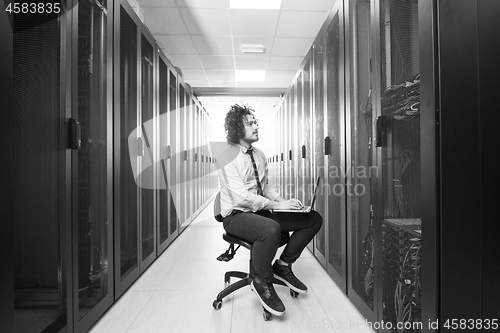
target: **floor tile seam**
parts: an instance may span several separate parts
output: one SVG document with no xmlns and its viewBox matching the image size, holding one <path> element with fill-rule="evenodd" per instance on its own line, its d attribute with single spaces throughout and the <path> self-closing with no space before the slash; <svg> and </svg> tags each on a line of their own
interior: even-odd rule
<svg viewBox="0 0 500 333">
<path fill-rule="evenodd" d="M 186 250 L 193 240 L 192 238 L 181 251 L 180 249 L 180 251 L 179 255 L 174 258 L 173 263 L 170 268 L 169 267 L 163 276 L 163 277 L 160 283 L 161 284 L 167 277 L 172 271 Z M 177 236 L 177 238 L 173 240 L 171 244 L 167 247 L 163 253 L 165 253 L 169 248 L 178 238 L 183 236 L 183 235 L 181 232 L 181 234 Z M 164 290 L 157 287 L 154 291 L 162 290 Z M 184 234 L 184 237 L 186 237 L 186 234 Z M 183 233 L 187 231 L 186 229 Z"/>
<path fill-rule="evenodd" d="M 143 312 L 148 303 L 150 302 L 155 293 L 155 291 L 149 293 L 152 293 L 144 304 L 141 309 L 135 317 L 127 329 L 124 333 L 128 333 L 133 326 L 133 325 L 136 321 L 138 317 L 139 318 Z M 145 292 L 143 291 L 126 291 L 129 292 Z"/>
<path fill-rule="evenodd" d="M 310 290 L 314 295 L 315 299 L 316 297 L 316 302 L 318 303 L 322 310 L 326 318 L 330 321 L 331 319 L 323 305 L 320 301 L 314 289 L 318 287 L 311 287 Z M 335 328 L 336 327 L 332 327 L 334 332 L 339 333 Z M 321 286 L 321 287 L 318 288 L 326 288 Z"/>
</svg>

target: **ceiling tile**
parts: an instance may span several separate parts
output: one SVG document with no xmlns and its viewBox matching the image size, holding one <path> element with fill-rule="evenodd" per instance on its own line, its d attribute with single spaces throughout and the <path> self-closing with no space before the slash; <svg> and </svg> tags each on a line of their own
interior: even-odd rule
<svg viewBox="0 0 500 333">
<path fill-rule="evenodd" d="M 230 70 L 207 70 L 206 73 L 207 77 L 210 82 L 214 81 L 225 82 L 235 82 L 235 75 L 234 71 Z"/>
<path fill-rule="evenodd" d="M 238 70 L 266 70 L 268 62 L 269 57 L 264 55 L 255 55 L 251 56 L 235 56 L 235 68 Z"/>
<path fill-rule="evenodd" d="M 206 80 L 199 80 L 201 81 L 195 80 L 189 80 L 189 84 L 193 87 L 210 87 L 210 83 Z"/>
<path fill-rule="evenodd" d="M 194 87 L 242 87 L 289 88 L 290 84 L 319 30 L 327 17 L 328 11 L 337 0 L 316 0 L 312 1 L 294 0 L 285 0 L 281 10 L 253 10 L 229 9 L 229 0 L 136 0 L 144 13 L 144 21 L 155 37 L 159 46 L 167 56 L 170 61 L 184 73 L 184 81 Z M 268 70 L 264 82 L 236 83 L 234 69 L 251 70 Z M 246 54 L 241 53 L 241 44 L 260 44 L 265 46 L 266 53 L 262 55 Z"/>
<path fill-rule="evenodd" d="M 276 81 L 287 82 L 291 82 L 296 72 L 296 70 L 294 71 L 267 71 L 265 81 L 267 82 Z"/>
<path fill-rule="evenodd" d="M 250 88 L 248 87 L 255 88 L 259 88 L 263 86 L 263 83 L 261 82 L 246 82 L 238 81 L 237 83 L 237 87 L 244 88 Z"/>
<path fill-rule="evenodd" d="M 184 69 L 201 69 L 203 68 L 201 63 L 199 57 L 195 55 L 171 55 L 167 58 L 177 67 Z"/>
<path fill-rule="evenodd" d="M 327 17 L 327 13 L 323 12 L 305 12 L 283 11 L 280 16 L 278 27 L 276 33 L 276 37 L 294 37 L 298 38 L 302 37 L 315 38 Z"/>
<path fill-rule="evenodd" d="M 203 0 L 176 0 L 177 4 L 181 7 L 202 8 L 229 8 L 229 0 L 209 0 L 211 1 Z M 159 0 L 162 1 L 164 0 Z M 174 0 L 169 0 L 172 1 Z"/>
<path fill-rule="evenodd" d="M 179 12 L 177 8 L 168 8 L 148 7 L 144 7 L 143 10 L 145 19 L 144 20 L 145 24 L 153 34 L 187 34 L 188 32 L 184 25 Z"/>
<path fill-rule="evenodd" d="M 234 81 L 220 81 L 214 80 L 216 81 L 209 81 L 210 87 L 218 87 L 216 88 L 225 87 L 232 88 L 236 87 L 236 82 Z"/>
<path fill-rule="evenodd" d="M 285 10 L 308 11 L 328 11 L 332 7 L 335 2 L 341 0 L 316 0 L 312 1 L 296 0 L 287 0 L 283 2 L 281 10 Z"/>
<path fill-rule="evenodd" d="M 291 82 L 291 80 L 289 81 L 267 81 L 267 80 L 263 82 L 263 87 L 268 88 L 283 88 L 285 89 L 289 87 Z"/>
<path fill-rule="evenodd" d="M 192 54 L 192 55 L 196 54 L 196 50 L 193 44 L 188 36 L 179 35 L 179 36 L 160 35 L 156 35 L 157 40 L 164 44 L 166 50 L 170 55 L 183 54 Z"/>
<path fill-rule="evenodd" d="M 191 34 L 204 35 L 230 35 L 230 13 L 229 9 L 203 9 L 181 8 L 181 12 L 187 28 Z"/>
<path fill-rule="evenodd" d="M 137 0 L 137 1 L 141 8 L 148 7 L 176 7 L 176 4 L 174 0 Z"/>
<path fill-rule="evenodd" d="M 271 56 L 294 56 L 305 57 L 309 49 L 313 42 L 314 38 L 276 38 L 271 52 Z"/>
<path fill-rule="evenodd" d="M 198 81 L 202 81 L 206 80 L 206 76 L 204 71 L 203 70 L 189 69 L 182 69 L 183 77 L 184 81 L 188 83 L 191 81 L 189 80 Z"/>
<path fill-rule="evenodd" d="M 232 55 L 232 40 L 230 36 L 192 36 L 193 41 L 197 50 L 198 54 L 203 55 Z"/>
<path fill-rule="evenodd" d="M 205 56 L 205 55 L 199 57 L 204 68 L 207 69 L 230 69 L 230 70 L 234 69 L 234 64 L 233 57 L 231 56 Z"/>
<path fill-rule="evenodd" d="M 205 106 L 218 106 L 217 98 L 212 96 L 209 97 L 201 96 L 200 95 L 199 99 L 201 103 Z"/>
<path fill-rule="evenodd" d="M 273 37 L 275 33 L 279 15 L 279 11 L 270 11 L 248 10 L 231 10 L 231 15 L 232 31 L 235 36 L 252 36 L 256 37 L 258 36 Z"/>
<path fill-rule="evenodd" d="M 274 56 L 269 58 L 268 70 L 297 70 L 299 67 L 303 59 L 303 57 L 276 57 Z"/>
</svg>

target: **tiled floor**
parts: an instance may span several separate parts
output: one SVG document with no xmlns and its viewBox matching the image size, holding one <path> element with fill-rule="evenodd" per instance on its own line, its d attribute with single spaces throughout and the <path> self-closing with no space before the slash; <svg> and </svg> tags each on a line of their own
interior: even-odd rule
<svg viewBox="0 0 500 333">
<path fill-rule="evenodd" d="M 364 319 L 328 275 L 312 254 L 306 249 L 294 266 L 294 272 L 309 288 L 308 293 L 292 299 L 287 288 L 279 285 L 275 288 L 286 306 L 286 314 L 281 317 L 273 317 L 271 321 L 263 321 L 262 308 L 256 296 L 248 286 L 225 298 L 221 309 L 217 312 L 211 305 L 219 291 L 224 288 L 224 273 L 229 270 L 248 270 L 248 250 L 241 248 L 231 262 L 219 262 L 215 258 L 227 249 L 227 245 L 222 239 L 223 225 L 213 220 L 211 203 L 112 307 L 90 331 L 92 333 L 136 333 L 237 332 L 372 332 L 366 326 Z"/>
</svg>

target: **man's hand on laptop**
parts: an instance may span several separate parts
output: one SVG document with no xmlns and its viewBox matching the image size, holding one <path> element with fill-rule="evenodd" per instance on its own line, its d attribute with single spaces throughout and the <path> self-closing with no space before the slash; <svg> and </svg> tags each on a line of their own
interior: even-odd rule
<svg viewBox="0 0 500 333">
<path fill-rule="evenodd" d="M 303 206 L 301 202 L 299 200 L 295 199 L 289 199 L 291 200 L 287 200 L 280 202 L 280 208 L 278 209 L 301 209 Z"/>
</svg>

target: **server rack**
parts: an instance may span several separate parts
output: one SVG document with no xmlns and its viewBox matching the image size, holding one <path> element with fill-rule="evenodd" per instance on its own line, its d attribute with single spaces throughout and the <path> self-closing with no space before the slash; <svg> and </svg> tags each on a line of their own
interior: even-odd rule
<svg viewBox="0 0 500 333">
<path fill-rule="evenodd" d="M 183 83 L 177 71 L 159 49 L 152 36 L 126 1 L 75 1 L 61 2 L 61 12 L 50 15 L 13 15 L 13 61 L 13 85 L 12 135 L 19 139 L 9 141 L 15 167 L 6 173 L 12 176 L 13 212 L 13 270 L 2 270 L 2 282 L 5 275 L 12 280 L 11 299 L 2 297 L 2 306 L 12 310 L 1 313 L 15 314 L 5 324 L 2 316 L 2 328 L 14 331 L 86 332 L 172 241 L 179 234 L 179 184 L 180 156 L 179 85 Z M 196 98 L 187 89 L 181 96 L 190 106 L 188 122 L 195 122 L 200 131 L 208 134 L 196 144 L 191 130 L 188 147 L 204 144 L 210 134 L 207 128 L 212 122 Z M 209 151 L 206 151 L 207 169 L 200 176 L 203 187 L 196 186 L 190 196 L 201 200 L 192 200 L 185 213 L 192 219 L 214 192 L 213 176 L 208 173 Z M 189 177 L 195 177 L 195 158 L 190 155 Z"/>
<path fill-rule="evenodd" d="M 158 255 L 163 252 L 177 235 L 177 227 L 178 221 L 174 197 L 175 195 L 175 188 L 173 183 L 176 178 L 172 173 L 173 155 L 174 151 L 173 146 L 175 139 L 176 128 L 175 123 L 175 109 L 170 106 L 176 102 L 175 86 L 173 89 L 170 84 L 175 84 L 176 78 L 173 71 L 173 67 L 164 54 L 157 47 L 158 59 L 158 107 L 159 111 L 158 132 L 159 141 L 158 146 L 158 151 L 159 161 L 157 200 L 158 227 L 157 231 L 158 237 Z"/>
<path fill-rule="evenodd" d="M 492 244 L 481 225 L 470 232 L 470 206 L 489 210 L 477 200 L 485 187 L 478 181 L 481 177 L 466 177 L 457 166 L 462 158 L 455 153 L 460 145 L 456 140 L 458 133 L 472 133 L 464 147 L 468 151 L 466 167 L 473 171 L 486 170 L 486 149 L 491 127 L 479 113 L 484 103 L 495 108 L 499 100 L 490 95 L 494 75 L 484 69 L 499 67 L 493 59 L 486 31 L 499 30 L 492 13 L 499 10 L 498 4 L 488 1 L 479 3 L 423 0 L 405 1 L 376 0 L 348 0 L 336 2 L 311 49 L 312 57 L 304 59 L 296 77 L 305 74 L 311 60 L 312 93 L 300 88 L 300 80 L 294 81 L 275 118 L 283 123 L 283 110 L 289 110 L 287 95 L 295 92 L 297 100 L 311 98 L 313 126 L 311 151 L 315 154 L 312 174 L 321 176 L 324 185 L 345 186 L 346 193 L 337 201 L 333 193 L 323 193 L 316 208 L 325 217 L 325 226 L 317 235 L 311 248 L 316 257 L 376 330 L 396 332 L 435 331 L 450 326 L 449 318 L 473 318 L 484 320 L 497 306 L 482 284 L 490 285 L 498 266 L 479 261 L 480 256 L 495 261 L 490 251 L 494 246 L 473 246 L 466 251 L 458 244 Z M 467 270 L 468 283 L 466 293 L 457 292 L 461 287 L 456 277 L 463 269 Z M 468 121 L 453 111 L 466 107 L 473 113 Z M 452 184 L 461 178 L 468 191 L 457 193 Z M 345 175 L 337 179 L 328 172 L 332 167 L 343 168 Z M 285 128 L 273 141 L 288 141 Z M 463 79 L 456 81 L 456 70 L 466 68 L 460 72 Z M 481 219 L 482 225 L 490 225 L 489 220 Z M 462 296 L 471 301 L 465 305 Z M 470 269 L 465 269 L 463 258 Z"/>
<path fill-rule="evenodd" d="M 334 6 L 325 25 L 326 29 L 324 33 L 325 43 L 325 72 L 324 76 L 325 82 L 325 135 L 325 169 L 324 188 L 327 198 L 327 204 L 325 220 L 326 228 L 327 262 L 326 268 L 329 273 L 344 292 L 346 291 L 346 233 L 345 210 L 346 197 L 353 194 L 346 180 L 348 169 L 345 157 L 345 85 L 343 84 L 345 75 L 343 66 L 344 60 L 344 11 L 342 2 L 337 2 Z"/>
<path fill-rule="evenodd" d="M 169 188 L 171 189 L 173 201 L 175 208 L 175 216 L 170 221 L 170 234 L 179 235 L 180 215 L 181 207 L 179 204 L 179 187 L 180 151 L 180 146 L 179 142 L 180 138 L 179 129 L 179 118 L 180 114 L 179 109 L 180 98 L 179 97 L 179 85 L 178 74 L 171 70 L 169 73 L 169 113 L 170 145 L 170 154 L 171 158 L 167 160 L 167 174 L 169 182 Z"/>
<path fill-rule="evenodd" d="M 115 260 L 115 295 L 119 296 L 140 276 L 139 259 L 139 248 L 141 243 L 139 234 L 140 206 L 140 189 L 134 177 L 134 171 L 140 170 L 139 162 L 144 152 L 144 144 L 139 126 L 139 119 L 140 73 L 140 45 L 138 39 L 140 35 L 140 21 L 127 2 L 117 2 L 115 8 L 115 63 L 114 94 L 115 101 L 114 115 L 115 159 L 114 163 L 115 187 Z"/>
<path fill-rule="evenodd" d="M 71 226 L 73 222 L 71 212 L 71 157 L 67 133 L 69 126 L 67 119 L 72 116 L 66 105 L 70 100 L 69 95 L 64 94 L 64 86 L 70 83 L 69 60 L 66 55 L 71 44 L 65 44 L 65 36 L 71 36 L 71 18 L 65 15 L 66 8 L 61 8 L 61 13 L 52 15 L 34 15 L 29 18 L 20 14 L 12 14 L 12 67 L 5 71 L 13 73 L 12 84 L 12 131 L 13 135 L 10 149 L 13 167 L 9 176 L 12 180 L 12 220 L 13 232 L 9 237 L 12 241 L 12 267 L 4 271 L 11 273 L 13 298 L 8 307 L 13 310 L 12 324 L 6 327 L 41 330 L 51 326 L 58 331 L 72 325 L 72 314 L 74 307 L 72 291 L 71 258 Z M 46 303 L 45 310 L 40 306 L 40 302 Z"/>
<path fill-rule="evenodd" d="M 347 196 L 347 238 L 348 246 L 347 253 L 348 271 L 347 292 L 351 300 L 365 317 L 372 322 L 376 322 L 376 316 L 374 310 L 375 304 L 374 271 L 377 254 L 374 250 L 374 239 L 373 208 L 376 204 L 374 192 L 374 183 L 378 175 L 374 166 L 373 116 L 371 94 L 372 86 L 370 80 L 370 62 L 371 56 L 370 45 L 370 1 L 349 1 L 349 6 L 345 6 L 346 56 L 346 87 L 350 87 L 346 95 L 346 109 L 348 113 L 346 120 L 347 161 L 352 170 L 347 179 L 356 195 Z"/>
<path fill-rule="evenodd" d="M 327 194 L 325 190 L 325 178 L 326 174 L 325 165 L 325 106 L 325 97 L 324 93 L 325 75 L 325 68 L 324 64 L 325 58 L 325 42 L 324 35 L 319 35 L 313 44 L 312 63 L 312 80 L 313 118 L 313 132 L 314 162 L 313 167 L 315 180 L 319 176 L 320 181 L 316 199 L 315 209 L 326 219 L 326 204 Z M 326 266 L 326 228 L 327 224 L 323 223 L 322 227 L 314 239 L 314 254 L 325 268 Z"/>
<path fill-rule="evenodd" d="M 72 185 L 71 195 L 72 205 L 71 242 L 73 255 L 71 259 L 73 284 L 71 289 L 73 300 L 72 327 L 75 332 L 86 332 L 112 303 L 114 298 L 113 287 L 114 262 L 113 257 L 113 238 L 112 133 L 112 27 L 113 4 L 109 2 L 75 1 L 68 13 L 71 17 L 72 27 L 70 37 L 71 57 L 68 56 L 70 72 L 71 88 L 65 91 L 71 95 L 71 102 L 69 123 L 71 158 L 71 168 L 70 172 Z"/>
</svg>

